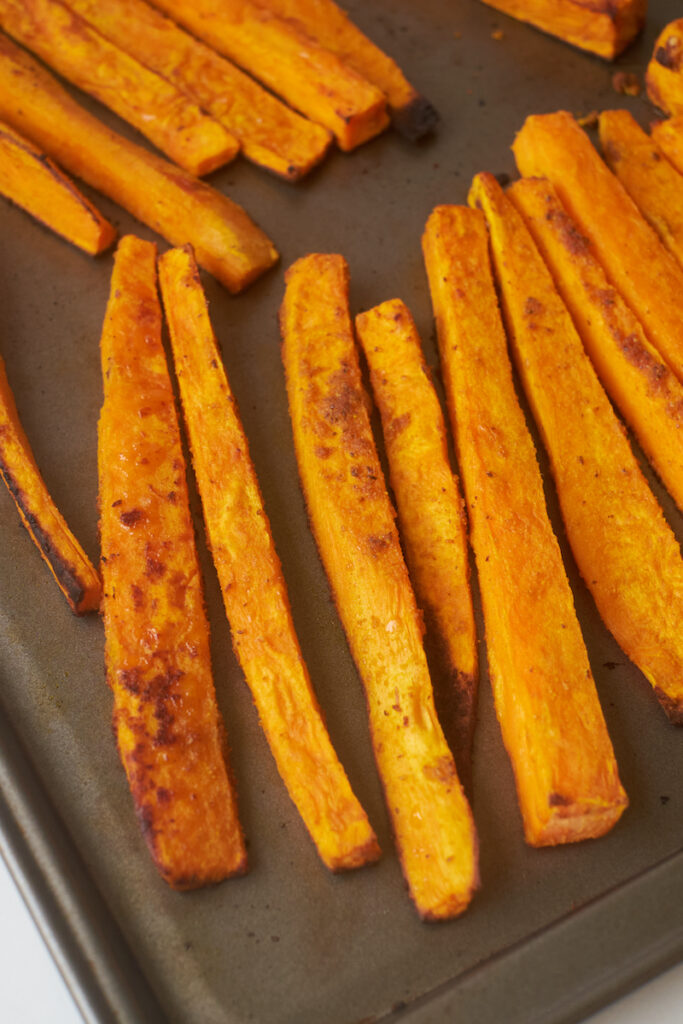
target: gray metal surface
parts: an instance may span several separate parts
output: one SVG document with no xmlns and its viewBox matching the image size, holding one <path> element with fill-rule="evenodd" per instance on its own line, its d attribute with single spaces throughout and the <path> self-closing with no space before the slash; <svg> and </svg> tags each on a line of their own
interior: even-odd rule
<svg viewBox="0 0 683 1024">
<path fill-rule="evenodd" d="M 390 133 L 350 155 L 336 154 L 307 181 L 293 188 L 240 161 L 212 179 L 247 208 L 278 244 L 283 264 L 237 299 L 206 277 L 212 315 L 248 435 L 289 588 L 302 646 L 336 747 L 380 837 L 385 855 L 379 865 L 340 878 L 327 874 L 280 782 L 234 656 L 210 559 L 202 548 L 219 701 L 226 721 L 251 864 L 250 875 L 199 893 L 173 894 L 156 876 L 139 832 L 111 733 L 111 698 L 103 679 L 103 633 L 98 618 L 74 619 L 26 534 L 4 489 L 0 495 L 0 706 L 6 758 L 0 779 L 6 801 L 1 818 L 7 857 L 34 895 L 43 926 L 61 948 L 88 1019 L 208 1024 L 350 1023 L 393 1016 L 423 1024 L 460 1012 L 467 1021 L 572 1021 L 683 954 L 681 887 L 683 864 L 683 732 L 669 725 L 646 684 L 604 629 L 563 545 L 577 607 L 631 807 L 612 833 L 599 841 L 549 851 L 525 848 L 512 780 L 484 676 L 475 751 L 474 810 L 481 841 L 482 890 L 459 921 L 432 927 L 419 922 L 404 889 L 372 757 L 361 690 L 306 522 L 291 442 L 276 320 L 286 266 L 306 251 L 341 251 L 351 264 L 353 312 L 398 294 L 413 310 L 432 365 L 436 363 L 430 305 L 419 242 L 426 216 L 437 202 L 464 202 L 470 178 L 479 170 L 515 174 L 509 145 L 527 113 L 565 108 L 577 113 L 626 104 L 644 124 L 654 113 L 644 99 L 619 98 L 610 87 L 614 69 L 470 0 L 448 5 L 434 0 L 358 0 L 348 5 L 359 23 L 394 55 L 443 115 L 435 140 L 415 148 Z M 109 286 L 111 256 L 90 260 L 4 202 L 0 206 L 0 344 L 25 427 L 56 502 L 93 559 L 97 556 L 96 425 L 101 399 L 98 339 Z M 680 11 L 675 0 L 653 0 L 647 34 L 617 65 L 642 73 L 656 33 Z M 113 204 L 96 199 L 122 231 L 153 237 Z M 680 531 L 682 518 L 654 480 L 670 522 Z M 556 501 L 549 485 L 548 500 L 557 523 Z"/>
</svg>

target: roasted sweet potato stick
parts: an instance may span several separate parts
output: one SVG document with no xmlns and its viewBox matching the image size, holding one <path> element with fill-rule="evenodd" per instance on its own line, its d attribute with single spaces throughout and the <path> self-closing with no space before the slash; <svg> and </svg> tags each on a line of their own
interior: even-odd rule
<svg viewBox="0 0 683 1024">
<path fill-rule="evenodd" d="M 209 186 L 107 128 L 67 94 L 50 74 L 4 36 L 0 35 L 0 116 L 42 148 L 65 168 L 117 202 L 174 245 L 192 244 L 200 265 L 212 273 L 232 292 L 240 291 L 277 261 L 277 253 L 269 240 L 240 207 Z"/>
<path fill-rule="evenodd" d="M 298 465 L 311 523 L 350 647 L 366 691 L 373 744 L 406 880 L 420 915 L 431 920 L 459 915 L 467 906 L 478 883 L 477 842 L 471 813 L 435 712 L 430 678 L 422 644 L 420 619 L 400 547 L 391 506 L 372 437 L 348 307 L 348 271 L 342 256 L 313 254 L 296 262 L 287 273 L 287 286 L 280 315 L 283 344 L 283 356 Z"/>
<path fill-rule="evenodd" d="M 532 440 L 517 400 L 490 266 L 484 217 L 463 207 L 439 206 L 430 215 L 422 241 L 437 327 L 443 376 L 470 518 L 471 540 L 475 552 L 485 624 L 488 661 L 498 719 L 514 772 L 527 843 L 537 846 L 559 844 L 600 836 L 615 824 L 627 803 L 597 695 L 558 544 L 547 515 L 541 477 Z"/>
<path fill-rule="evenodd" d="M 596 54 L 611 61 L 628 46 L 643 28 L 647 7 L 647 0 L 601 0 L 597 3 L 587 0 L 483 0 L 487 5 L 530 24 L 575 46 Z"/>
<path fill-rule="evenodd" d="M 114 729 L 143 833 L 161 876 L 174 888 L 187 889 L 218 881 L 246 869 L 246 856 L 225 758 L 224 731 L 216 703 L 210 664 L 209 636 L 188 497 L 183 454 L 170 379 L 161 340 L 161 310 L 156 292 L 155 245 L 127 235 L 118 246 L 101 343 L 104 399 L 99 425 L 98 467 L 99 472 L 106 672 L 114 697 Z"/>
<path fill-rule="evenodd" d="M 562 202 L 581 230 L 590 240 L 611 284 L 617 288 L 642 324 L 651 342 L 679 378 L 683 381 L 683 333 L 681 329 L 679 308 L 683 287 L 683 271 L 674 258 L 662 245 L 656 233 L 644 219 L 623 187 L 606 166 L 584 132 L 568 112 L 529 116 L 517 137 L 513 149 L 519 170 L 524 177 L 545 177 L 553 183 Z"/>
<path fill-rule="evenodd" d="M 383 93 L 328 50 L 321 46 L 290 22 L 279 18 L 263 7 L 248 0 L 151 0 L 155 5 L 219 52 L 230 58 L 288 102 L 293 108 L 332 131 L 341 150 L 350 150 L 385 130 L 389 120 Z"/>
<path fill-rule="evenodd" d="M 646 80 L 648 96 L 655 105 L 669 114 L 683 114 L 683 17 L 666 25 L 656 40 L 652 57 L 647 69 Z"/>
<path fill-rule="evenodd" d="M 7 376 L 4 362 L 0 356 L 0 473 L 15 503 L 21 518 L 74 613 L 79 615 L 99 608 L 101 593 L 100 577 L 53 502 L 38 468 L 28 440 L 22 427 Z"/>
<path fill-rule="evenodd" d="M 105 5 L 98 0 L 67 0 L 68 6 L 79 13 L 115 44 L 170 81 L 183 93 L 218 120 L 240 141 L 242 152 L 247 159 L 293 182 L 308 173 L 325 155 L 332 140 L 331 134 L 323 127 L 297 114 L 230 62 L 180 28 L 176 24 L 142 0 L 108 0 Z"/>
<path fill-rule="evenodd" d="M 491 175 L 478 175 L 474 180 L 469 201 L 482 207 L 489 227 L 493 257 L 512 348 L 529 402 L 548 453 L 567 534 L 579 569 L 594 598 L 601 617 L 624 650 L 648 678 L 671 721 L 683 725 L 683 563 L 679 545 L 641 471 L 621 426 L 586 354 L 568 312 L 554 286 L 551 277 L 520 216 Z"/>
<path fill-rule="evenodd" d="M 4 195 L 62 237 L 91 255 L 95 255 L 107 249 L 116 238 L 116 230 L 63 172 L 28 140 L 0 121 L 0 194 Z"/>
<path fill-rule="evenodd" d="M 601 113 L 599 122 L 600 140 L 605 161 L 634 201 L 645 218 L 655 230 L 666 247 L 683 267 L 683 177 L 663 155 L 659 148 L 626 110 L 613 110 Z"/>
<path fill-rule="evenodd" d="M 212 554 L 220 582 L 235 649 L 281 775 L 327 867 L 335 871 L 358 867 L 379 857 L 379 846 L 363 809 L 357 801 L 332 746 L 320 712 L 294 630 L 286 588 L 241 422 L 222 364 L 194 258 L 188 249 L 169 250 L 159 262 L 160 283 L 168 322 L 185 421 Z"/>
<path fill-rule="evenodd" d="M 466 521 L 459 484 L 450 467 L 442 412 L 423 357 L 420 339 L 408 308 L 399 300 L 392 300 L 356 317 L 356 329 L 370 368 L 372 388 L 381 417 L 391 479 L 407 561 L 418 602 L 427 616 L 427 628 L 437 634 L 448 676 L 435 694 L 441 701 L 447 720 L 441 720 L 453 751 L 460 778 L 465 782 L 471 777 L 471 751 L 476 712 L 477 680 L 477 657 L 476 634 L 470 588 Z"/>
<path fill-rule="evenodd" d="M 218 121 L 206 115 L 177 88 L 107 40 L 76 13 L 58 0 L 0 0 L 0 26 L 16 40 L 29 48 L 66 78 L 110 108 L 140 131 L 171 159 L 194 175 L 206 174 L 232 160 L 239 150 L 239 143 Z"/>
<path fill-rule="evenodd" d="M 651 128 L 652 137 L 655 143 L 679 173 L 683 175 L 683 113 L 668 120 L 655 123 Z"/>
<path fill-rule="evenodd" d="M 580 336 L 604 386 L 635 433 L 641 446 L 683 512 L 683 385 L 668 368 L 646 337 L 641 325 L 616 290 L 609 284 L 588 240 L 564 209 L 552 185 L 545 179 L 518 180 L 506 193 L 521 214 L 553 276 L 554 282 L 570 312 Z"/>
<path fill-rule="evenodd" d="M 379 88 L 387 97 L 395 127 L 408 139 L 415 141 L 432 131 L 438 122 L 438 115 L 434 108 L 406 79 L 398 65 L 360 30 L 333 0 L 260 0 L 261 4 L 281 17 L 295 22 L 319 43 L 337 55 L 341 60 Z"/>
</svg>

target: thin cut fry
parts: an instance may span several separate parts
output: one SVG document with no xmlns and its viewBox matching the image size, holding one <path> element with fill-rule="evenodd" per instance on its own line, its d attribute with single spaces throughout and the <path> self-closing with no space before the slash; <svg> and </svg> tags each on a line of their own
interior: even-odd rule
<svg viewBox="0 0 683 1024">
<path fill-rule="evenodd" d="M 101 593 L 100 577 L 53 502 L 38 468 L 28 440 L 19 419 L 13 395 L 7 377 L 4 361 L 0 358 L 0 473 L 15 503 L 21 519 L 35 543 L 74 613 L 79 615 L 99 608 Z"/>
<path fill-rule="evenodd" d="M 683 175 L 683 112 L 668 120 L 654 123 L 651 128 L 652 137 L 655 143 L 679 173 Z"/>
<path fill-rule="evenodd" d="M 466 519 L 458 481 L 450 467 L 443 416 L 422 353 L 421 342 L 408 308 L 399 300 L 392 300 L 356 317 L 356 329 L 370 368 L 372 388 L 381 416 L 390 473 L 407 560 L 418 603 L 427 614 L 427 627 L 437 634 L 447 670 L 448 701 L 444 703 L 448 719 L 453 719 L 453 739 L 447 721 L 441 721 L 450 740 L 460 778 L 465 781 L 471 778 L 471 752 L 476 713 L 477 679 L 476 633 L 470 588 Z M 442 697 L 443 686 L 435 696 Z"/>
<path fill-rule="evenodd" d="M 439 119 L 436 111 L 426 98 L 420 95 L 406 79 L 398 65 L 360 30 L 333 0 L 260 0 L 261 4 L 281 17 L 295 21 L 305 32 L 380 89 L 387 97 L 394 124 L 401 133 L 414 142 L 434 130 Z"/>
<path fill-rule="evenodd" d="M 420 915 L 431 920 L 459 915 L 467 906 L 478 883 L 477 845 L 473 819 L 434 709 L 432 690 L 421 639 L 421 623 L 401 551 L 390 503 L 372 437 L 348 307 L 348 271 L 342 256 L 312 255 L 298 261 L 287 271 L 287 286 L 280 316 L 290 413 L 300 474 L 312 526 L 350 646 L 366 691 L 374 751 L 394 829 L 404 874 Z"/>
<path fill-rule="evenodd" d="M 527 396 L 548 453 L 567 533 L 578 566 L 603 619 L 621 646 L 649 679 L 662 706 L 673 722 L 683 726 L 683 564 L 679 545 L 641 471 L 609 401 L 596 376 L 569 315 L 520 216 L 491 174 L 475 177 L 469 200 L 483 208 L 489 227 L 494 262 L 513 351 Z"/>
<path fill-rule="evenodd" d="M 521 214 L 553 276 L 555 284 L 569 310 L 586 349 L 604 386 L 635 433 L 641 446 L 683 512 L 683 385 L 668 368 L 646 337 L 641 325 L 615 289 L 609 284 L 589 242 L 563 208 L 553 186 L 543 179 L 520 179 L 506 193 Z"/>
<path fill-rule="evenodd" d="M 431 214 L 422 240 L 436 321 L 443 376 L 468 507 L 486 629 L 487 655 L 497 714 L 514 771 L 527 842 L 538 847 L 600 836 L 614 825 L 627 805 L 596 691 L 556 538 L 549 522 L 535 450 L 515 391 L 490 265 L 485 223 L 481 214 L 463 207 L 439 206 Z"/>
<path fill-rule="evenodd" d="M 487 5 L 532 25 L 573 45 L 609 60 L 613 59 L 631 43 L 644 26 L 648 0 L 612 0 L 596 3 L 591 0 L 483 0 Z"/>
<path fill-rule="evenodd" d="M 646 80 L 648 97 L 654 104 L 669 114 L 683 114 L 683 17 L 666 25 L 655 42 L 653 54 L 647 69 Z"/>
<path fill-rule="evenodd" d="M 206 115 L 173 85 L 112 44 L 77 14 L 58 0 L 0 0 L 0 26 L 16 40 L 29 48 L 71 82 L 93 96 L 135 127 L 170 158 L 192 174 L 204 175 L 227 163 L 237 155 L 239 143 L 219 122 Z"/>
<path fill-rule="evenodd" d="M 520 173 L 526 177 L 545 177 L 553 183 L 564 206 L 591 242 L 611 284 L 617 288 L 642 324 L 650 340 L 679 378 L 683 381 L 683 334 L 681 330 L 679 308 L 683 287 L 683 270 L 664 247 L 623 187 L 605 165 L 583 131 L 568 112 L 529 116 L 517 137 L 513 148 Z"/>
<path fill-rule="evenodd" d="M 0 34 L 0 115 L 71 172 L 114 200 L 174 245 L 192 244 L 199 263 L 234 293 L 240 291 L 276 262 L 278 255 L 271 242 L 242 209 L 222 194 L 173 165 L 116 134 L 91 115 L 66 93 L 52 76 L 8 39 Z"/>
<path fill-rule="evenodd" d="M 170 81 L 183 93 L 218 120 L 239 139 L 244 157 L 292 182 L 301 178 L 323 159 L 332 141 L 332 136 L 325 128 L 297 114 L 230 62 L 180 28 L 168 18 L 142 0 L 107 0 L 106 5 L 99 0 L 67 0 L 68 6 L 79 13 L 115 44 Z"/>
<path fill-rule="evenodd" d="M 599 124 L 601 145 L 606 163 L 617 177 L 669 251 L 683 266 L 683 177 L 669 162 L 627 110 L 614 110 L 601 113 Z"/>
<path fill-rule="evenodd" d="M 45 225 L 73 244 L 93 256 L 107 249 L 116 238 L 116 230 L 85 197 L 62 171 L 28 140 L 0 121 L 0 192 Z"/>
<path fill-rule="evenodd" d="M 354 795 L 328 736 L 296 637 L 286 588 L 240 418 L 224 371 L 192 252 L 188 248 L 170 250 L 159 261 L 160 283 L 170 333 L 179 388 L 210 545 L 232 633 L 234 647 L 253 696 L 261 722 L 282 777 L 326 865 L 333 871 L 358 867 L 379 857 L 380 849 L 368 819 Z"/>
<path fill-rule="evenodd" d="M 99 426 L 98 464 L 99 468 L 106 671 L 114 697 L 114 729 L 143 833 L 161 876 L 174 888 L 187 889 L 218 881 L 246 869 L 246 855 L 227 767 L 224 731 L 216 703 L 211 671 L 208 629 L 188 498 L 184 461 L 172 389 L 161 340 L 161 310 L 156 292 L 155 245 L 127 235 L 118 246 L 101 343 L 104 397 Z"/>
<path fill-rule="evenodd" d="M 342 150 L 351 150 L 384 130 L 389 122 L 384 94 L 328 50 L 322 47 L 292 23 L 277 17 L 260 4 L 244 0 L 152 0 L 153 4 L 218 51 L 233 60 L 302 113 L 330 130 Z"/>
</svg>

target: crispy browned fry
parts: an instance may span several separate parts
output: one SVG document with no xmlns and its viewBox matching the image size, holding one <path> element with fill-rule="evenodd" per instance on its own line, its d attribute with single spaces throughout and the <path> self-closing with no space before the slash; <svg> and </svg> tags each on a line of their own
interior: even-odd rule
<svg viewBox="0 0 683 1024">
<path fill-rule="evenodd" d="M 613 59 L 629 45 L 644 26 L 648 0 L 609 0 L 596 3 L 591 0 L 484 0 L 489 6 L 530 24 L 571 44 L 609 60 Z"/>
<path fill-rule="evenodd" d="M 644 219 L 623 187 L 602 161 L 586 135 L 568 112 L 529 116 L 517 137 L 513 148 L 519 170 L 524 177 L 545 177 L 553 183 L 564 206 L 591 242 L 611 284 L 617 288 L 642 324 L 650 340 L 677 376 L 683 381 L 683 334 L 680 323 L 680 298 L 683 293 L 683 270 L 672 255 L 664 248 L 655 232 Z"/>
<path fill-rule="evenodd" d="M 293 182 L 308 173 L 325 155 L 333 138 L 325 128 L 297 114 L 230 62 L 180 28 L 171 20 L 142 0 L 109 0 L 104 4 L 99 0 L 67 0 L 67 5 L 83 16 L 111 41 L 172 82 L 178 89 L 211 114 L 239 139 L 243 155 L 253 162 Z"/>
<path fill-rule="evenodd" d="M 652 139 L 679 173 L 683 174 L 683 112 L 665 121 L 658 122 L 652 125 L 651 129 Z"/>
<path fill-rule="evenodd" d="M 70 171 L 113 199 L 173 244 L 192 244 L 199 264 L 215 275 L 230 291 L 238 292 L 275 263 L 278 256 L 271 242 L 240 207 L 206 184 L 108 129 L 67 94 L 50 74 L 4 36 L 0 35 L 0 115 Z"/>
<path fill-rule="evenodd" d="M 683 17 L 666 25 L 655 42 L 653 54 L 647 69 L 646 80 L 648 96 L 654 104 L 669 114 L 683 114 Z"/>
<path fill-rule="evenodd" d="M 0 473 L 11 494 L 21 518 L 74 613 L 79 615 L 99 608 L 101 593 L 100 577 L 69 528 L 53 502 L 38 468 L 28 440 L 22 427 L 7 376 L 4 362 L 0 356 Z"/>
<path fill-rule="evenodd" d="M 0 192 L 58 234 L 91 255 L 95 255 L 107 249 L 116 238 L 116 230 L 85 197 L 62 171 L 28 140 L 0 121 Z"/>
<path fill-rule="evenodd" d="M 139 130 L 169 157 L 192 174 L 203 175 L 232 160 L 239 150 L 239 143 L 219 122 L 207 116 L 179 90 L 103 37 L 76 13 L 58 0 L 0 0 L 0 27 L 39 56 L 77 86 L 89 93 Z"/>
<path fill-rule="evenodd" d="M 160 284 L 170 333 L 179 388 L 210 545 L 232 631 L 233 644 L 253 696 L 261 722 L 282 777 L 326 865 L 333 871 L 357 867 L 377 859 L 381 850 L 366 815 L 356 799 L 330 741 L 295 634 L 287 592 L 242 425 L 221 360 L 193 255 L 189 248 L 169 250 L 159 261 Z"/>
<path fill-rule="evenodd" d="M 408 886 L 421 916 L 432 919 L 454 917 L 466 908 L 478 883 L 477 840 L 471 813 L 435 712 L 430 679 L 421 640 L 421 623 L 401 551 L 390 503 L 372 437 L 348 307 L 348 272 L 342 256 L 313 254 L 297 261 L 288 271 L 286 292 L 280 315 L 285 370 L 298 465 L 311 523 L 350 646 L 366 691 L 374 751 Z"/>
<path fill-rule="evenodd" d="M 409 569 L 419 604 L 427 615 L 427 628 L 437 634 L 447 672 L 446 686 L 435 687 L 438 709 L 444 713 L 442 722 L 453 751 L 460 778 L 468 783 L 471 777 L 471 750 L 476 715 L 477 673 L 476 633 L 470 588 L 466 520 L 458 481 L 450 467 L 443 415 L 422 354 L 421 342 L 408 308 L 397 298 L 356 317 L 357 332 L 368 362 L 375 401 L 380 411 L 392 485 Z"/>
<path fill-rule="evenodd" d="M 549 521 L 535 451 L 515 390 L 490 265 L 485 223 L 480 213 L 456 206 L 438 206 L 431 214 L 422 240 L 437 326 L 443 376 L 468 507 L 486 629 L 487 655 L 496 708 L 506 748 L 513 766 L 527 842 L 533 845 L 550 845 L 600 836 L 618 820 L 627 804 L 597 695 L 556 538 Z"/>
<path fill-rule="evenodd" d="M 671 721 L 683 725 L 683 561 L 679 545 L 641 471 L 624 432 L 582 346 L 581 340 L 523 221 L 492 175 L 478 175 L 474 180 L 469 201 L 482 207 L 489 227 L 494 262 L 513 351 L 527 396 L 549 456 L 567 534 L 578 566 L 603 619 L 624 650 L 645 674 Z"/>
<path fill-rule="evenodd" d="M 605 160 L 664 244 L 683 266 L 683 177 L 663 155 L 659 148 L 626 110 L 613 110 L 601 113 L 599 123 L 600 139 Z"/>
<path fill-rule="evenodd" d="M 161 340 L 161 311 L 156 291 L 155 245 L 127 235 L 118 246 L 101 343 L 104 398 L 99 425 L 98 461 L 106 669 L 114 697 L 114 730 L 145 839 L 162 877 L 175 888 L 194 888 L 245 871 L 246 857 L 234 796 L 227 771 L 224 731 L 216 703 L 211 670 L 208 629 L 188 498 L 184 461 L 173 394 Z"/>
<path fill-rule="evenodd" d="M 420 95 L 406 79 L 398 65 L 360 30 L 333 0 L 259 0 L 263 5 L 281 17 L 293 20 L 320 44 L 335 53 L 341 60 L 378 87 L 387 97 L 394 124 L 401 133 L 414 142 L 434 130 L 439 119 L 436 111 L 426 98 Z"/>
<path fill-rule="evenodd" d="M 506 193 L 521 214 L 553 276 L 555 284 L 569 310 L 586 349 L 606 389 L 635 433 L 641 446 L 683 512 L 683 385 L 670 370 L 647 339 L 641 325 L 616 290 L 609 284 L 589 242 L 564 209 L 551 183 L 543 179 L 530 178 L 517 181 Z"/>
<path fill-rule="evenodd" d="M 152 0 L 153 4 L 218 51 L 233 60 L 283 98 L 294 108 L 330 130 L 342 150 L 351 150 L 384 130 L 389 122 L 384 94 L 328 50 L 318 44 L 289 21 L 279 18 L 262 6 L 249 0 Z"/>
</svg>

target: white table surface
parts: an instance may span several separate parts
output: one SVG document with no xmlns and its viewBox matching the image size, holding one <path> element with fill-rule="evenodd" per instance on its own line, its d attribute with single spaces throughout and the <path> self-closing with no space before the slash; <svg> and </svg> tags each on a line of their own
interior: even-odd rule
<svg viewBox="0 0 683 1024">
<path fill-rule="evenodd" d="M 82 1018 L 69 993 L 3 862 L 0 857 L 0 1020 L 5 1024 L 83 1024 Z M 585 1024 L 683 1024 L 683 963 L 592 1017 Z"/>
</svg>

